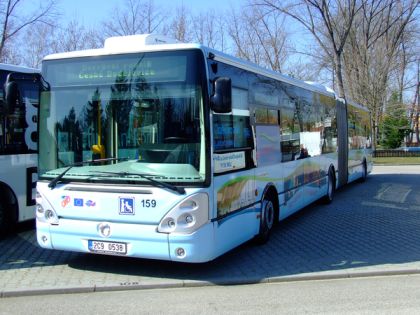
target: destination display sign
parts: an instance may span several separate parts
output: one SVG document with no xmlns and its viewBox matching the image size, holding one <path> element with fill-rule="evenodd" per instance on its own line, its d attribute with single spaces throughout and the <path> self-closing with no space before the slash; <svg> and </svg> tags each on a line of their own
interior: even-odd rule
<svg viewBox="0 0 420 315">
<path fill-rule="evenodd" d="M 127 55 L 105 56 L 55 60 L 46 62 L 45 67 L 44 76 L 48 81 L 51 86 L 64 86 L 79 85 L 102 84 L 114 84 L 160 82 L 180 82 L 185 81 L 187 70 L 187 56 L 182 56 L 178 55 L 172 56 L 154 56 L 151 54 L 133 54 Z"/>
</svg>

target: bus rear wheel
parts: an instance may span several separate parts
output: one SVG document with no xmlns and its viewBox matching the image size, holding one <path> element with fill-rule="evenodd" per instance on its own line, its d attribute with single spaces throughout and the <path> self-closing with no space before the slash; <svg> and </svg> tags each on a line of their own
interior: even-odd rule
<svg viewBox="0 0 420 315">
<path fill-rule="evenodd" d="M 363 161 L 362 170 L 362 174 L 359 180 L 361 182 L 365 182 L 367 177 L 367 164 L 366 160 Z"/>
<path fill-rule="evenodd" d="M 326 204 L 330 204 L 333 201 L 335 193 L 336 187 L 335 178 L 335 174 L 333 168 L 330 168 L 328 172 L 328 173 L 327 194 L 324 197 L 324 201 Z"/>
<path fill-rule="evenodd" d="M 262 201 L 261 205 L 261 209 L 260 226 L 259 232 L 255 238 L 255 239 L 258 244 L 262 244 L 266 243 L 269 239 L 270 234 L 272 229 L 274 225 L 276 215 L 275 214 L 275 208 L 273 200 L 270 198 L 264 198 Z"/>
</svg>

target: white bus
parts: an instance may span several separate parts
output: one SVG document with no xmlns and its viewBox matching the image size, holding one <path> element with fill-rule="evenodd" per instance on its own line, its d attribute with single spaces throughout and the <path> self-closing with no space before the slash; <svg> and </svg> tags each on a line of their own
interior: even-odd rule
<svg viewBox="0 0 420 315">
<path fill-rule="evenodd" d="M 35 218 L 35 193 L 37 170 L 37 111 L 39 100 L 38 70 L 29 68 L 4 64 L 0 64 L 0 164 L 0 236 L 4 236 L 11 230 L 15 223 Z M 7 89 L 9 99 L 5 99 Z"/>
<path fill-rule="evenodd" d="M 38 242 L 43 248 L 189 262 L 203 262 L 211 260 L 250 239 L 266 241 L 274 224 L 321 197 L 331 202 L 336 188 L 357 178 L 364 179 L 371 170 L 370 125 L 369 113 L 361 106 L 355 104 L 346 106 L 327 89 L 292 79 L 197 44 L 176 43 L 151 34 L 106 39 L 104 48 L 50 55 L 44 59 L 42 67 L 43 82 L 39 118 L 39 174 L 36 217 Z"/>
</svg>

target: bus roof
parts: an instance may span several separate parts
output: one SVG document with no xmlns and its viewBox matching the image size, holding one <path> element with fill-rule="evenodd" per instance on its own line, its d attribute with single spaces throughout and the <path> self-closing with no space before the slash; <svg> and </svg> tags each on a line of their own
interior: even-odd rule
<svg viewBox="0 0 420 315">
<path fill-rule="evenodd" d="M 163 36 L 151 34 L 145 34 L 141 35 L 135 35 L 106 38 L 103 48 L 84 50 L 52 54 L 47 56 L 42 60 L 47 60 L 62 59 L 94 56 L 115 55 L 120 54 L 141 52 L 164 51 L 200 48 L 204 47 L 198 44 L 181 43 L 175 40 Z"/>
<path fill-rule="evenodd" d="M 251 62 L 243 60 L 238 58 L 203 46 L 200 46 L 203 50 L 213 54 L 215 60 L 235 66 L 242 69 L 246 70 L 269 77 L 287 83 L 304 88 L 305 89 L 320 93 L 331 97 L 336 98 L 336 93 L 331 89 L 323 85 L 319 84 L 315 84 L 296 79 L 291 77 L 272 70 L 267 69 L 260 66 Z"/>
<path fill-rule="evenodd" d="M 4 70 L 13 72 L 32 73 L 38 73 L 41 71 L 38 69 L 32 68 L 20 66 L 8 64 L 0 63 L 0 70 Z"/>
</svg>

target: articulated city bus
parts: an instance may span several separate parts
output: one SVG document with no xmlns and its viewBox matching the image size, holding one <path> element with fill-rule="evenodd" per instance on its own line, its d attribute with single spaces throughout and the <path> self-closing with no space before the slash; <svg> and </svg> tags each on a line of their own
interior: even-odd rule
<svg viewBox="0 0 420 315">
<path fill-rule="evenodd" d="M 364 180 L 372 168 L 369 112 L 358 104 L 345 104 L 326 88 L 292 79 L 197 44 L 182 44 L 151 34 L 106 39 L 104 48 L 50 55 L 43 60 L 39 121 L 39 180 L 37 186 L 37 240 L 43 248 L 189 262 L 203 262 L 211 260 L 248 240 L 267 241 L 274 224 L 320 198 L 331 203 L 336 188 L 356 179 Z"/>
<path fill-rule="evenodd" d="M 0 109 L 0 237 L 4 235 L 11 230 L 15 223 L 35 218 L 35 193 L 37 170 L 37 111 L 39 100 L 38 70 L 29 68 L 4 64 L 0 64 Z M 9 101 L 4 97 L 8 91 Z"/>
</svg>

